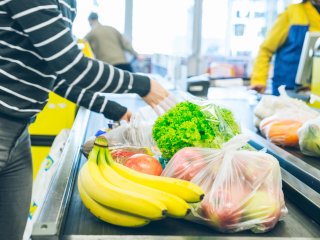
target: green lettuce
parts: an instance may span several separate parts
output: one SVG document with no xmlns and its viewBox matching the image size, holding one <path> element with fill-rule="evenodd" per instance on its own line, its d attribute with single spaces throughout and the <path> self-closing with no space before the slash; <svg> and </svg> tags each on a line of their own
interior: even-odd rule
<svg viewBox="0 0 320 240">
<path fill-rule="evenodd" d="M 240 128 L 235 119 L 232 112 L 229 110 L 213 104 L 207 104 L 202 106 L 186 101 L 178 104 L 163 115 L 157 119 L 153 127 L 152 134 L 163 157 L 169 159 L 179 150 L 185 147 L 206 147 L 219 148 L 232 137 L 240 132 Z"/>
</svg>

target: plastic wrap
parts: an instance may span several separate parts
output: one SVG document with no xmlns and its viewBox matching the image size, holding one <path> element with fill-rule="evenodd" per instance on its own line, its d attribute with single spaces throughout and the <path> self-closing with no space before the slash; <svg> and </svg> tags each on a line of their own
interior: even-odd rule
<svg viewBox="0 0 320 240">
<path fill-rule="evenodd" d="M 298 131 L 303 124 L 308 121 L 316 118 L 319 116 L 319 112 L 315 111 L 299 100 L 290 99 L 287 95 L 286 97 L 282 97 L 279 99 L 284 99 L 284 103 L 286 103 L 287 108 L 277 109 L 273 115 L 267 117 L 260 121 L 259 128 L 262 134 L 269 140 L 274 143 L 278 145 L 285 146 L 298 146 L 299 142 Z"/>
<path fill-rule="evenodd" d="M 95 136 L 89 137 L 82 147 L 82 151 L 87 157 L 92 148 L 96 137 L 103 135 L 108 141 L 108 146 L 112 148 L 127 148 L 129 147 L 139 149 L 147 149 L 153 153 L 158 155 L 159 151 L 152 137 L 152 128 L 154 121 L 157 117 L 157 115 L 151 107 L 147 106 L 134 113 L 132 117 L 130 122 L 122 121 L 114 127 L 107 126 L 105 129 L 101 129 L 96 132 Z M 147 153 L 145 150 L 141 153 Z"/>
<path fill-rule="evenodd" d="M 300 128 L 298 132 L 300 149 L 303 154 L 311 156 L 320 156 L 320 116 L 319 118 L 313 119 L 308 121 Z"/>
<path fill-rule="evenodd" d="M 194 148 L 185 148 L 176 153 L 164 170 L 162 174 L 164 176 L 174 177 L 189 180 L 202 188 L 205 192 L 205 197 L 201 203 L 191 205 L 192 211 L 187 220 L 196 222 L 210 226 L 222 232 L 236 232 L 249 229 L 254 232 L 264 232 L 272 229 L 279 220 L 287 213 L 282 190 L 282 181 L 280 169 L 278 161 L 272 156 L 264 152 L 243 150 L 242 147 L 246 145 L 248 138 L 243 135 L 238 135 L 223 145 L 222 149 Z"/>
<path fill-rule="evenodd" d="M 307 120 L 315 118 L 319 116 L 319 112 L 312 109 L 304 101 L 292 98 L 287 95 L 285 90 L 285 86 L 280 86 L 279 88 L 280 96 L 276 96 L 266 95 L 262 97 L 262 98 L 255 108 L 254 113 L 255 115 L 260 121 L 264 119 L 273 115 L 282 114 L 283 111 L 297 111 L 298 116 Z"/>
<path fill-rule="evenodd" d="M 154 125 L 152 132 L 153 137 L 163 157 L 169 160 L 176 152 L 185 147 L 210 147 L 219 148 L 224 143 L 240 132 L 240 128 L 234 117 L 233 113 L 228 109 L 214 104 L 207 100 L 194 98 L 181 102 L 157 119 Z"/>
<path fill-rule="evenodd" d="M 148 148 L 144 147 L 123 146 L 118 146 L 120 147 L 111 147 L 109 148 L 112 158 L 117 162 L 121 164 L 123 164 L 127 159 L 136 154 L 146 154 L 150 156 L 154 156 L 153 155 L 152 151 Z"/>
<path fill-rule="evenodd" d="M 302 120 L 297 120 L 293 118 L 290 118 L 290 116 L 285 117 L 285 115 L 281 117 L 277 116 L 273 116 L 266 118 L 265 119 L 261 121 L 259 128 L 262 134 L 270 141 L 276 144 L 276 145 L 287 146 L 293 147 L 298 145 L 299 143 L 298 131 L 299 129 L 303 124 Z"/>
<path fill-rule="evenodd" d="M 130 147 L 143 148 L 151 150 L 153 154 L 159 156 L 160 153 L 152 136 L 152 130 L 155 120 L 178 102 L 183 100 L 185 98 L 183 97 L 176 98 L 173 94 L 169 94 L 169 96 L 162 101 L 157 105 L 153 107 L 148 105 L 140 108 L 136 111 L 132 113 L 132 116 L 129 123 L 125 121 L 120 121 L 120 125 L 116 122 L 109 123 L 106 128 L 98 130 L 96 134 L 88 139 L 82 147 L 82 151 L 85 156 L 88 156 L 88 154 L 91 150 L 96 137 L 103 135 L 108 141 L 108 147 Z"/>
</svg>

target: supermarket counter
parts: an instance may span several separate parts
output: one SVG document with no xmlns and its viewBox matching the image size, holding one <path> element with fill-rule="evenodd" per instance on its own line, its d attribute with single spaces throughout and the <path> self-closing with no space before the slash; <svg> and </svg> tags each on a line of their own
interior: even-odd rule
<svg viewBox="0 0 320 240">
<path fill-rule="evenodd" d="M 108 121 L 100 114 L 92 113 L 82 108 L 79 110 L 64 151 L 60 165 L 52 182 L 43 207 L 39 217 L 34 227 L 32 235 L 32 240 L 61 239 L 69 240 L 76 239 L 82 240 L 113 239 L 208 239 L 216 237 L 227 239 L 252 238 L 256 239 L 275 238 L 311 238 L 320 237 L 320 193 L 313 189 L 312 184 L 306 183 L 303 179 L 294 176 L 294 171 L 290 171 L 282 167 L 283 184 L 287 207 L 289 212 L 285 219 L 277 224 L 275 228 L 267 233 L 259 234 L 255 234 L 249 231 L 231 234 L 225 234 L 217 232 L 210 228 L 205 226 L 183 220 L 169 218 L 159 221 L 153 222 L 145 227 L 134 229 L 118 227 L 101 221 L 95 217 L 86 209 L 82 203 L 78 193 L 76 180 L 78 172 L 81 166 L 86 160 L 80 152 L 80 148 L 84 141 L 95 133 L 98 129 L 106 126 Z M 111 99 L 115 100 L 127 106 L 132 110 L 134 110 L 146 104 L 138 97 L 134 95 L 111 95 Z M 274 149 L 269 146 L 267 148 L 279 159 L 288 157 L 281 154 L 290 154 L 283 150 Z M 318 169 L 312 167 L 314 177 L 319 179 Z M 255 143 L 260 146 L 265 144 L 258 139 Z M 251 131 L 249 131 L 254 137 L 258 136 Z"/>
</svg>

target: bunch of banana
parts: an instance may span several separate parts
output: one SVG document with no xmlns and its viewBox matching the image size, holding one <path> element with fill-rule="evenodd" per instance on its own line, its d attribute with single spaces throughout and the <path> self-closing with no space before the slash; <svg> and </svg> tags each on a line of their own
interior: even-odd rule
<svg viewBox="0 0 320 240">
<path fill-rule="evenodd" d="M 193 183 L 183 180 L 165 177 L 149 175 L 138 172 L 124 166 L 113 161 L 112 157 L 107 147 L 107 143 L 106 139 L 102 137 L 98 137 L 95 142 L 94 146 L 89 155 L 87 162 L 81 167 L 78 178 L 78 189 L 82 200 L 85 206 L 90 210 L 92 214 L 102 220 L 115 225 L 130 227 L 138 227 L 143 226 L 154 220 L 158 220 L 163 218 L 167 215 L 173 217 L 182 218 L 191 212 L 188 203 L 200 202 L 204 196 L 202 189 Z"/>
</svg>

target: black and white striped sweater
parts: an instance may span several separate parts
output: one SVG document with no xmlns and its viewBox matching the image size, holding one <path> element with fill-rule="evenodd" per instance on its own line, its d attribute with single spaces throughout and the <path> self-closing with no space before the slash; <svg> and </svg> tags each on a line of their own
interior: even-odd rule
<svg viewBox="0 0 320 240">
<path fill-rule="evenodd" d="M 150 82 L 149 78 L 117 69 L 100 61 L 90 59 L 84 56 L 74 40 L 71 32 L 72 22 L 76 13 L 76 0 L 0 0 L 0 114 L 13 118 L 23 119 L 27 121 L 41 110 L 48 101 L 48 92 L 53 91 L 79 105 L 96 112 L 102 112 L 108 119 L 119 120 L 126 111 L 126 108 L 102 96 L 99 92 L 110 93 L 136 93 L 143 97 L 150 91 Z"/>
</svg>

